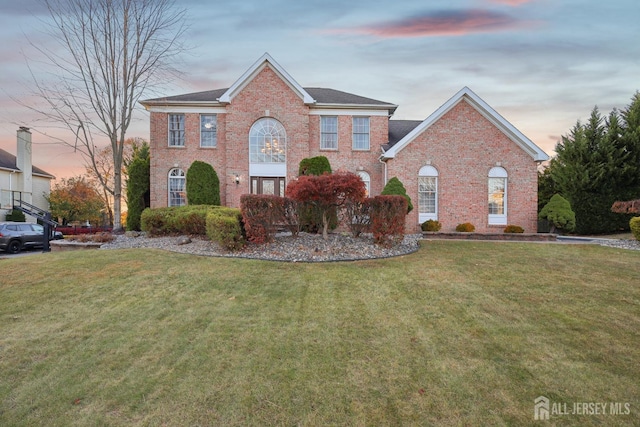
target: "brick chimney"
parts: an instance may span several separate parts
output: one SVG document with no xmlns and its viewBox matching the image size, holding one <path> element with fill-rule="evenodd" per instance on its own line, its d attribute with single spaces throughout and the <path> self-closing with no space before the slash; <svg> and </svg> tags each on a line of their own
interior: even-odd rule
<svg viewBox="0 0 640 427">
<path fill-rule="evenodd" d="M 24 201 L 31 203 L 32 191 L 33 191 L 32 166 L 32 140 L 29 128 L 21 126 L 17 132 L 17 144 L 16 167 L 22 172 L 18 178 L 18 190 L 23 192 L 22 196 Z"/>
</svg>

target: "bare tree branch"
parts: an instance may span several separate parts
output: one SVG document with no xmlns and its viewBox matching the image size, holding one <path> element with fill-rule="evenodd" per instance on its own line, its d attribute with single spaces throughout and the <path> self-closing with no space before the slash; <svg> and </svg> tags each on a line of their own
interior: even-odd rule
<svg viewBox="0 0 640 427">
<path fill-rule="evenodd" d="M 175 74 L 174 60 L 182 51 L 181 39 L 186 29 L 184 22 L 185 10 L 176 8 L 174 0 L 41 0 L 49 14 L 48 31 L 51 39 L 57 43 L 59 49 L 47 49 L 32 42 L 33 47 L 42 55 L 47 66 L 55 70 L 55 77 L 45 80 L 38 76 L 30 65 L 29 71 L 34 82 L 34 94 L 43 102 L 41 106 L 25 105 L 49 122 L 64 128 L 73 136 L 73 141 L 58 137 L 57 141 L 73 147 L 82 154 L 106 194 L 113 194 L 114 229 L 121 228 L 120 220 L 123 179 L 122 175 L 124 150 L 126 137 L 136 106 L 147 88 Z M 107 174 L 98 159 L 102 139 L 107 139 L 113 163 L 112 174 Z"/>
</svg>

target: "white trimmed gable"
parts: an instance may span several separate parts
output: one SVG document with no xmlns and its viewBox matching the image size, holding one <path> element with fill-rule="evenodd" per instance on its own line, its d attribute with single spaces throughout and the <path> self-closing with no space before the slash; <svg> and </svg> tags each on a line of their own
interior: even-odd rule
<svg viewBox="0 0 640 427">
<path fill-rule="evenodd" d="M 222 103 L 231 103 L 232 99 L 245 87 L 268 65 L 303 101 L 306 104 L 315 104 L 315 99 L 309 95 L 309 93 L 292 78 L 285 69 L 280 66 L 267 52 L 261 57 L 217 100 Z"/>
<path fill-rule="evenodd" d="M 381 156 L 381 160 L 392 159 L 405 147 L 459 103 L 465 101 L 496 127 L 511 140 L 533 158 L 534 161 L 545 161 L 549 159 L 548 155 L 533 142 L 519 131 L 469 88 L 464 87 L 444 104 L 428 117 L 420 124 L 394 145 Z"/>
</svg>

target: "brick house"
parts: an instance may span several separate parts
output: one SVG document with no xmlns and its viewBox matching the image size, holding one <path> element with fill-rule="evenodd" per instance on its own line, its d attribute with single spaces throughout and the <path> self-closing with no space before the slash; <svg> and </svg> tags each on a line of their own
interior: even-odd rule
<svg viewBox="0 0 640 427">
<path fill-rule="evenodd" d="M 245 193 L 284 194 L 286 183 L 297 177 L 299 163 L 303 158 L 321 155 L 328 157 L 333 170 L 353 171 L 362 177 L 371 195 L 379 194 L 388 180 L 395 175 L 402 181 L 416 208 L 407 217 L 407 230 L 414 233 L 426 219 L 438 219 L 443 225 L 443 231 L 452 231 L 458 223 L 472 222 L 478 232 L 501 231 L 506 224 L 520 225 L 528 232 L 536 232 L 537 204 L 537 164 L 549 158 L 545 153 L 468 88 L 462 89 L 425 120 L 391 120 L 397 105 L 331 89 L 301 87 L 268 53 L 256 61 L 230 88 L 146 100 L 141 102 L 150 113 L 151 176 L 151 207 L 185 204 L 185 173 L 194 160 L 211 163 L 220 178 L 221 201 L 223 205 L 239 207 L 240 196 Z"/>
</svg>

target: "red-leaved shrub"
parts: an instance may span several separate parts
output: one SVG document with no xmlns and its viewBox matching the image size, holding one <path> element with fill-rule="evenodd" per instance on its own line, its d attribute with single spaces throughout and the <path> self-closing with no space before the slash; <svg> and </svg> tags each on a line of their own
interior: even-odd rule
<svg viewBox="0 0 640 427">
<path fill-rule="evenodd" d="M 284 198 L 273 195 L 246 194 L 241 196 L 240 207 L 246 232 L 247 239 L 255 243 L 265 243 L 273 241 L 277 229 L 277 225 L 284 223 Z"/>
<path fill-rule="evenodd" d="M 370 200 L 371 227 L 375 243 L 385 247 L 391 247 L 400 243 L 404 237 L 405 219 L 407 212 L 407 200 L 403 196 L 395 195 L 387 195 L 383 196 L 377 196 Z"/>
<path fill-rule="evenodd" d="M 300 176 L 295 180 L 290 182 L 287 187 L 287 196 L 301 203 L 307 203 L 313 205 L 322 213 L 323 231 L 323 236 L 326 240 L 329 226 L 331 212 L 336 209 L 341 207 L 349 201 L 360 202 L 364 200 L 366 196 L 366 188 L 364 183 L 358 175 L 348 172 L 338 172 L 331 174 L 325 174 L 318 176 Z"/>
</svg>

